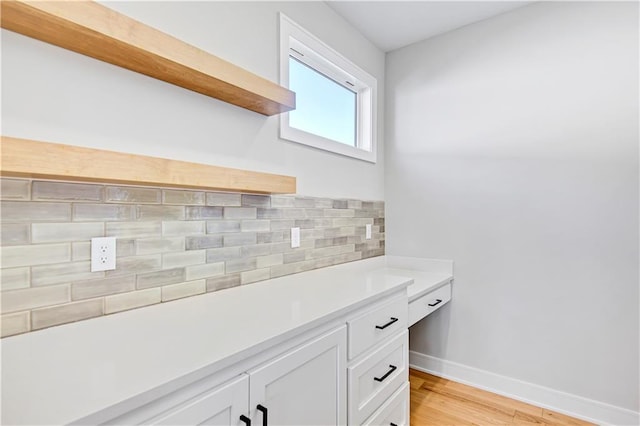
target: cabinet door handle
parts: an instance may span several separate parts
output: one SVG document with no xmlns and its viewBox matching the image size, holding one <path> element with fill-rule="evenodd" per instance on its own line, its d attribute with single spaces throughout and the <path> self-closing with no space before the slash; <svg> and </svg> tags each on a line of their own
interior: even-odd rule
<svg viewBox="0 0 640 426">
<path fill-rule="evenodd" d="M 389 365 L 390 369 L 390 370 L 381 377 L 374 377 L 374 380 L 380 382 L 382 382 L 383 381 L 397 369 L 397 367 L 393 365 Z"/>
<path fill-rule="evenodd" d="M 398 426 L 394 423 L 390 423 L 390 426 Z"/>
<path fill-rule="evenodd" d="M 244 415 L 240 415 L 240 421 L 244 422 L 246 425 L 247 426 L 251 426 L 251 422 L 250 418 Z"/>
<path fill-rule="evenodd" d="M 264 426 L 268 426 L 268 409 L 264 406 L 260 404 L 258 404 L 256 408 L 257 408 L 257 410 L 262 412 L 263 420 L 262 425 Z"/>
<path fill-rule="evenodd" d="M 381 326 L 380 325 L 376 325 L 376 329 L 380 329 L 381 330 L 386 328 L 399 320 L 397 319 L 399 318 L 391 317 L 389 322 Z"/>
<path fill-rule="evenodd" d="M 436 302 L 431 304 L 428 304 L 428 306 L 432 307 L 436 306 L 442 302 L 442 299 L 436 299 Z"/>
</svg>

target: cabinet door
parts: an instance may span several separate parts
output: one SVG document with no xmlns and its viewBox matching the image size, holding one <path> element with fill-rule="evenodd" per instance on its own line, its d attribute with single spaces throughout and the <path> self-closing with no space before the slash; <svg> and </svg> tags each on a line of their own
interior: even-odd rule
<svg viewBox="0 0 640 426">
<path fill-rule="evenodd" d="M 344 425 L 346 421 L 346 325 L 291 350 L 270 362 L 250 371 L 250 403 L 251 415 L 254 425 L 262 425 L 266 416 L 268 426 L 285 425 L 299 426 L 308 425 Z"/>
<path fill-rule="evenodd" d="M 247 375 L 243 375 L 238 378 L 204 393 L 167 412 L 149 421 L 150 424 L 159 425 L 221 425 L 228 426 L 245 425 L 240 420 L 240 415 L 247 415 L 248 408 L 249 379 Z"/>
</svg>

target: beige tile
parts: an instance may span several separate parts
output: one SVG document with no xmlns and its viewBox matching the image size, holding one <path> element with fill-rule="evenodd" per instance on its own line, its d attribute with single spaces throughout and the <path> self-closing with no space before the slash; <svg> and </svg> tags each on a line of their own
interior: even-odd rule
<svg viewBox="0 0 640 426">
<path fill-rule="evenodd" d="M 347 208 L 356 210 L 357 209 L 361 209 L 362 207 L 362 201 L 360 200 L 347 200 Z"/>
<path fill-rule="evenodd" d="M 166 270 L 151 272 L 137 275 L 137 289 L 143 289 L 178 283 L 186 281 L 186 273 L 185 268 L 175 268 Z"/>
<path fill-rule="evenodd" d="M 135 275 L 130 275 L 128 276 L 122 276 L 106 278 L 94 280 L 88 280 L 72 283 L 71 288 L 71 296 L 72 300 L 76 300 L 89 299 L 114 294 L 132 291 L 135 291 Z"/>
<path fill-rule="evenodd" d="M 206 204 L 210 206 L 241 206 L 241 194 L 237 193 L 223 193 L 207 192 L 206 195 Z"/>
<path fill-rule="evenodd" d="M 270 278 L 270 268 L 266 268 L 262 269 L 259 269 L 251 271 L 241 272 L 241 283 L 242 285 L 260 281 L 266 280 Z"/>
<path fill-rule="evenodd" d="M 162 264 L 164 269 L 170 268 L 181 267 L 191 265 L 204 264 L 206 261 L 206 250 L 192 250 L 179 253 L 166 253 L 162 255 Z"/>
<path fill-rule="evenodd" d="M 261 256 L 256 258 L 256 267 L 259 269 L 263 268 L 267 268 L 271 266 L 283 264 L 284 262 L 284 258 L 282 252 L 277 254 L 273 254 L 266 256 Z"/>
<path fill-rule="evenodd" d="M 31 181 L 27 180 L 17 179 L 0 178 L 0 199 L 26 200 L 30 200 L 30 191 Z"/>
<path fill-rule="evenodd" d="M 0 269 L 0 287 L 2 291 L 19 289 L 29 287 L 30 283 L 30 267 L 22 267 L 20 268 L 8 268 Z"/>
<path fill-rule="evenodd" d="M 136 242 L 136 252 L 138 255 L 155 254 L 170 252 L 185 251 L 185 237 L 169 237 L 167 238 L 139 239 Z"/>
<path fill-rule="evenodd" d="M 205 205 L 205 193 L 200 191 L 169 190 L 163 190 L 163 204 L 191 205 Z"/>
<path fill-rule="evenodd" d="M 136 207 L 136 218 L 139 220 L 183 220 L 185 217 L 185 207 L 181 206 L 145 205 L 141 205 Z"/>
<path fill-rule="evenodd" d="M 91 272 L 90 261 L 81 261 L 79 262 L 64 263 L 49 265 L 32 266 L 31 271 L 31 285 L 35 287 L 66 283 L 73 281 L 102 278 L 105 272 Z"/>
<path fill-rule="evenodd" d="M 87 319 L 100 316 L 104 314 L 103 307 L 103 298 L 70 303 L 63 305 L 44 308 L 33 310 L 31 314 L 32 328 L 34 330 L 45 328 L 57 325 L 64 324 Z"/>
<path fill-rule="evenodd" d="M 138 222 L 107 222 L 106 225 L 105 234 L 107 237 L 128 238 L 152 238 L 161 236 L 162 229 L 161 222 L 157 221 L 144 222 L 140 221 Z"/>
<path fill-rule="evenodd" d="M 116 270 L 106 271 L 105 276 L 113 276 L 126 274 L 147 272 L 161 269 L 161 255 L 148 255 L 146 256 L 134 256 L 121 258 L 117 259 L 116 266 Z"/>
<path fill-rule="evenodd" d="M 194 265 L 186 267 L 186 280 L 190 281 L 198 279 L 207 278 L 223 275 L 225 271 L 224 262 L 219 262 L 215 263 L 209 263 L 201 265 Z"/>
<path fill-rule="evenodd" d="M 73 205 L 73 221 L 132 221 L 134 218 L 134 206 L 129 205 L 109 204 L 101 204 L 79 203 Z"/>
<path fill-rule="evenodd" d="M 24 245 L 30 243 L 30 225 L 27 223 L 1 223 L 0 236 L 1 244 L 2 246 L 17 245 Z"/>
<path fill-rule="evenodd" d="M 47 306 L 62 304 L 70 301 L 70 291 L 68 285 L 53 286 L 30 288 L 2 292 L 1 303 L 2 313 L 21 311 Z"/>
<path fill-rule="evenodd" d="M 149 289 L 126 293 L 105 297 L 105 313 L 108 314 L 141 307 L 156 304 L 161 302 L 161 288 L 152 288 Z"/>
<path fill-rule="evenodd" d="M 349 245 L 335 246 L 314 249 L 307 251 L 307 259 L 315 259 L 323 257 L 336 255 L 353 252 L 355 251 L 355 244 L 347 244 Z"/>
<path fill-rule="evenodd" d="M 207 287 L 207 292 L 212 292 L 228 288 L 239 286 L 241 283 L 241 279 L 240 274 L 235 274 L 231 275 L 226 275 L 221 277 L 206 279 Z"/>
<path fill-rule="evenodd" d="M 128 187 L 106 187 L 106 201 L 109 202 L 134 203 L 155 204 L 159 204 L 161 201 L 161 190 L 152 188 Z"/>
<path fill-rule="evenodd" d="M 167 301 L 206 293 L 206 281 L 203 279 L 200 280 L 194 281 L 171 285 L 165 286 L 162 287 L 162 302 Z"/>
<path fill-rule="evenodd" d="M 26 311 L 27 312 L 19 312 L 11 314 L 3 315 L 0 317 L 1 333 L 1 337 L 6 337 L 23 333 L 30 331 L 30 312 Z"/>
<path fill-rule="evenodd" d="M 102 201 L 103 197 L 103 186 L 94 184 L 89 184 L 69 183 L 49 181 L 34 181 L 32 185 L 32 200 L 54 200 L 77 201 Z"/>
<path fill-rule="evenodd" d="M 71 260 L 71 248 L 69 243 L 64 243 L 60 244 L 46 244 L 2 247 L 0 254 L 2 262 L 1 263 L 3 268 L 48 264 L 67 262 Z"/>
<path fill-rule="evenodd" d="M 269 220 L 243 220 L 241 223 L 241 232 L 265 232 L 271 230 L 271 224 Z"/>
<path fill-rule="evenodd" d="M 71 218 L 71 203 L 28 202 L 24 201 L 2 201 L 0 204 L 2 221 L 11 222 L 30 222 L 34 221 L 57 222 L 69 221 Z"/>
<path fill-rule="evenodd" d="M 384 248 L 380 248 L 378 249 L 366 250 L 361 252 L 362 255 L 361 258 L 364 259 L 372 257 L 382 256 L 386 253 Z"/>
<path fill-rule="evenodd" d="M 75 241 L 90 240 L 91 238 L 104 236 L 104 224 L 101 222 L 78 223 L 68 222 L 66 223 L 34 223 L 31 230 L 33 243 L 46 243 L 70 241 Z"/>
<path fill-rule="evenodd" d="M 162 224 L 162 236 L 180 236 L 198 234 L 204 234 L 205 228 L 205 221 L 163 221 Z"/>
</svg>

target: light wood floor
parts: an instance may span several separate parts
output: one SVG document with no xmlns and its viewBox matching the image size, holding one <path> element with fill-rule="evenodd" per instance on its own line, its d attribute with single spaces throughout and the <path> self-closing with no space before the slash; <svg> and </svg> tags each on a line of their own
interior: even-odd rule
<svg viewBox="0 0 640 426">
<path fill-rule="evenodd" d="M 529 425 L 535 424 L 548 425 L 590 425 L 592 424 L 568 416 L 455 382 L 415 370 L 410 370 L 410 383 L 411 387 L 410 406 L 410 422 L 411 426 L 442 425 Z"/>
</svg>

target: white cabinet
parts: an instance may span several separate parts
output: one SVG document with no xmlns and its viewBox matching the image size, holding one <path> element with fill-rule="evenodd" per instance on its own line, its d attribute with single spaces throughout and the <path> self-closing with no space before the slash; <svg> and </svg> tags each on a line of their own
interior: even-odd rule
<svg viewBox="0 0 640 426">
<path fill-rule="evenodd" d="M 429 292 L 413 300 L 409 304 L 409 317 L 408 326 L 411 326 L 447 303 L 451 300 L 451 283 L 447 283 L 447 284 L 435 290 Z"/>
</svg>

